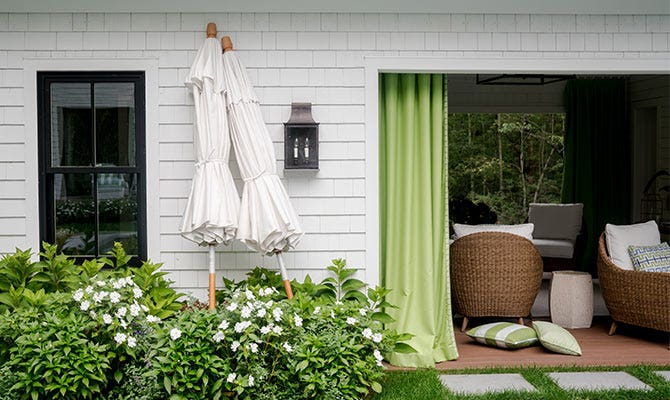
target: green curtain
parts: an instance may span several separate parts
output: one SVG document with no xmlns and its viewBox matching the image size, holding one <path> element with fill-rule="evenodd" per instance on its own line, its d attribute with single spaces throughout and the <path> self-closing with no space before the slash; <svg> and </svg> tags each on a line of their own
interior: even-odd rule
<svg viewBox="0 0 670 400">
<path fill-rule="evenodd" d="M 379 144 L 380 168 L 380 247 L 381 279 L 385 287 L 392 290 L 386 299 L 399 308 L 387 311 L 395 318 L 394 329 L 415 335 L 409 343 L 418 351 L 412 354 L 392 354 L 388 361 L 397 366 L 432 367 L 433 363 L 458 358 L 454 336 L 451 314 L 448 260 L 447 169 L 446 133 L 445 128 L 446 81 L 442 74 L 399 74 L 389 73 L 380 75 L 380 121 Z"/>
<path fill-rule="evenodd" d="M 584 219 L 585 247 L 580 266 L 591 272 L 596 271 L 597 239 L 604 229 L 606 223 L 621 224 L 630 223 L 631 188 L 630 132 L 628 118 L 626 80 L 621 78 L 609 79 L 579 79 L 568 81 L 565 90 L 566 127 L 565 140 L 564 169 L 562 196 L 563 203 L 580 202 L 584 204 Z"/>
</svg>

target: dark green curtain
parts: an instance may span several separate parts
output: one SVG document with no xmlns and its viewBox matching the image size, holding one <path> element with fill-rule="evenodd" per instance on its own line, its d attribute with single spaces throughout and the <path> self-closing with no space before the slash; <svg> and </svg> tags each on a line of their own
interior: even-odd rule
<svg viewBox="0 0 670 400">
<path fill-rule="evenodd" d="M 562 199 L 564 203 L 580 202 L 584 204 L 583 232 L 585 237 L 584 250 L 580 266 L 588 271 L 594 272 L 597 252 L 597 241 L 606 223 L 621 224 L 630 223 L 631 187 L 630 131 L 628 118 L 626 80 L 622 78 L 607 78 L 603 79 L 578 79 L 569 81 L 566 85 L 564 97 L 566 113 L 566 122 L 564 168 Z"/>
</svg>

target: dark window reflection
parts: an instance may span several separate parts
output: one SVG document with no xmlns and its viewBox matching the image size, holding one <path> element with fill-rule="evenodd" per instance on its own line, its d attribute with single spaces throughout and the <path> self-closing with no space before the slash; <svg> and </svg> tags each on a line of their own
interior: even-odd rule
<svg viewBox="0 0 670 400">
<path fill-rule="evenodd" d="M 51 88 L 51 150 L 52 166 L 87 166 L 92 165 L 92 149 L 91 142 L 92 138 L 91 119 L 91 85 L 87 83 L 52 83 Z"/>
<path fill-rule="evenodd" d="M 115 242 L 121 242 L 128 255 L 138 255 L 137 198 L 137 174 L 98 174 L 98 198 L 100 254 L 104 254 L 112 249 Z"/>
<path fill-rule="evenodd" d="M 54 174 L 53 180 L 54 184 L 55 216 L 55 240 L 60 250 L 69 255 L 96 255 L 95 220 L 95 205 L 93 197 L 93 174 Z"/>
<path fill-rule="evenodd" d="M 134 87 L 133 83 L 118 83 L 95 83 L 94 88 L 96 143 L 96 159 L 99 166 L 135 166 L 135 118 Z"/>
</svg>

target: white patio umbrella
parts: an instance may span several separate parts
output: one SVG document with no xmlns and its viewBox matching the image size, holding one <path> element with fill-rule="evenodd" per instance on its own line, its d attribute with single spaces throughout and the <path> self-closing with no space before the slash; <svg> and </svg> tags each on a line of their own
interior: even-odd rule
<svg viewBox="0 0 670 400">
<path fill-rule="evenodd" d="M 224 96 L 223 66 L 220 45 L 216 38 L 216 24 L 210 23 L 207 28 L 207 38 L 198 51 L 185 84 L 192 90 L 194 101 L 196 118 L 194 135 L 195 171 L 190 194 L 183 218 L 181 229 L 182 236 L 200 245 L 209 247 L 209 309 L 215 308 L 215 247 L 220 244 L 227 244 L 235 237 L 239 210 L 239 197 L 229 167 L 230 140 Z"/>
<path fill-rule="evenodd" d="M 229 37 L 223 37 L 222 42 L 224 50 L 223 58 L 227 108 L 232 141 L 241 175 L 244 181 L 238 224 L 237 238 L 254 251 L 269 255 L 276 254 L 287 296 L 293 298 L 288 276 L 281 253 L 295 246 L 303 235 L 296 213 L 289 200 L 288 195 L 277 174 L 275 154 L 270 136 L 261 114 L 259 103 L 244 67 L 234 51 Z"/>
</svg>

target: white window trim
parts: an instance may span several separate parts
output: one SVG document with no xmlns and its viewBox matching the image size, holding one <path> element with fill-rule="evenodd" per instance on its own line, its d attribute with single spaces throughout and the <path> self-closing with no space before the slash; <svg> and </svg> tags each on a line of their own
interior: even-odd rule
<svg viewBox="0 0 670 400">
<path fill-rule="evenodd" d="M 24 65 L 25 133 L 26 207 L 26 241 L 33 250 L 41 248 L 39 229 L 39 213 L 38 147 L 37 72 L 50 71 L 145 71 L 145 81 L 146 179 L 146 233 L 147 259 L 160 260 L 159 201 L 159 161 L 157 149 L 159 145 L 158 108 L 159 91 L 158 80 L 158 58 L 121 59 L 33 58 L 24 58 Z"/>
<path fill-rule="evenodd" d="M 668 74 L 670 70 L 670 59 L 668 55 L 661 54 L 653 57 L 632 59 L 622 58 L 582 58 L 578 59 L 560 58 L 553 59 L 543 58 L 421 58 L 391 57 L 365 57 L 365 157 L 366 230 L 365 281 L 372 286 L 380 284 L 379 209 L 379 160 L 378 156 L 379 134 L 379 73 L 385 72 L 424 73 L 529 73 L 562 74 L 623 75 L 632 74 Z"/>
</svg>

